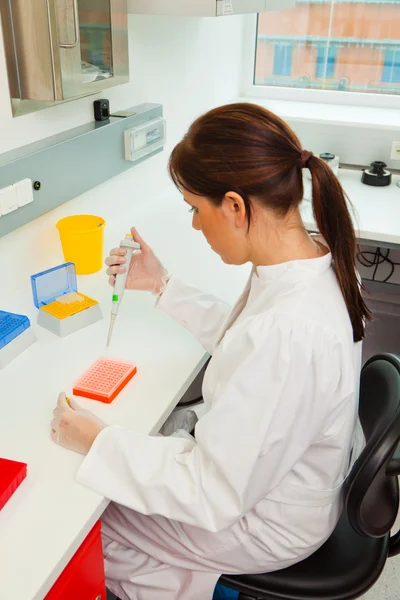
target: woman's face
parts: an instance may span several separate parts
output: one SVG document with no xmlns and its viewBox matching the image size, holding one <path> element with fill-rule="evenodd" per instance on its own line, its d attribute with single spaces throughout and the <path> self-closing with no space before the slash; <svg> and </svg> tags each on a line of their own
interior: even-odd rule
<svg viewBox="0 0 400 600">
<path fill-rule="evenodd" d="M 215 205 L 205 197 L 196 195 L 186 190 L 183 190 L 184 199 L 193 213 L 192 225 L 195 230 L 201 231 L 212 248 L 226 264 L 243 264 L 249 260 L 249 250 L 247 240 L 247 222 L 244 202 L 240 195 L 229 191 L 225 196 L 220 206 Z"/>
</svg>

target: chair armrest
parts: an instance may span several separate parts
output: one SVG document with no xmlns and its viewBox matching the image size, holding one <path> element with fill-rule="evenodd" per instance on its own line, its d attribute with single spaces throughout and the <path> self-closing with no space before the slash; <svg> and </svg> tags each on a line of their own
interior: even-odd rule
<svg viewBox="0 0 400 600">
<path fill-rule="evenodd" d="M 398 445 L 396 450 L 393 456 L 388 465 L 386 472 L 387 475 L 392 476 L 400 475 L 400 445 Z"/>
<path fill-rule="evenodd" d="M 396 556 L 400 554 L 400 532 L 397 532 L 396 534 L 390 537 L 389 544 L 389 557 L 391 557 Z"/>
<path fill-rule="evenodd" d="M 395 476 L 400 474 L 400 445 L 398 445 L 394 454 L 391 460 L 388 465 L 386 473 L 390 476 L 390 475 Z M 390 537 L 389 546 L 389 557 L 396 556 L 400 554 L 400 531 Z"/>
</svg>

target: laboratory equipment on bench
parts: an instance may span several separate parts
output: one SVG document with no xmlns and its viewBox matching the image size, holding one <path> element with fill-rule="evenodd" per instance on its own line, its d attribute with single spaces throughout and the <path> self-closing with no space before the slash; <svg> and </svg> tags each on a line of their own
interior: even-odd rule
<svg viewBox="0 0 400 600">
<path fill-rule="evenodd" d="M 39 309 L 38 324 L 59 336 L 64 337 L 102 319 L 102 314 L 98 302 L 78 291 L 75 265 L 71 263 L 66 263 L 43 272 L 31 276 L 31 281 L 34 304 Z"/>
<path fill-rule="evenodd" d="M 321 153 L 319 156 L 332 170 L 337 177 L 339 170 L 339 156 L 336 155 L 331 153 L 325 152 L 326 153 Z"/>
<path fill-rule="evenodd" d="M 319 158 L 321 158 L 331 169 L 337 177 L 339 173 L 339 160 L 340 162 L 339 156 L 329 152 L 326 152 L 319 154 Z M 311 181 L 312 179 L 311 173 L 308 169 L 304 169 L 304 176 L 306 180 Z"/>
<path fill-rule="evenodd" d="M 103 266 L 103 257 L 104 235 L 105 220 L 98 216 L 92 215 L 74 215 L 62 219 L 56 223 L 59 234 L 65 261 L 74 263 L 77 275 L 90 274 L 100 271 Z"/>
<path fill-rule="evenodd" d="M 387 164 L 381 161 L 375 161 L 370 164 L 371 168 L 363 170 L 361 181 L 366 185 L 381 187 L 387 186 L 391 184 L 392 175 L 390 171 L 386 170 Z"/>
<path fill-rule="evenodd" d="M 25 478 L 27 473 L 27 464 L 6 459 L 0 457 L 0 511 L 15 492 Z"/>
<path fill-rule="evenodd" d="M 4 311 L 0 311 L 0 370 L 7 365 L 36 341 L 36 337 L 28 317 L 23 315 L 16 314 Z"/>
<path fill-rule="evenodd" d="M 81 377 L 75 384 L 73 388 L 73 394 L 107 403 L 111 403 L 137 372 L 136 366 L 130 363 L 120 361 L 106 358 L 101 358 L 94 363 Z"/>
<path fill-rule="evenodd" d="M 131 234 L 126 234 L 125 238 L 120 243 L 120 248 L 126 249 L 126 261 L 124 265 L 125 269 L 125 273 L 120 273 L 116 275 L 115 282 L 113 290 L 112 303 L 110 322 L 106 346 L 107 349 L 110 344 L 115 322 L 125 289 L 126 282 L 129 271 L 131 260 L 133 255 L 140 253 L 140 244 L 134 241 Z"/>
</svg>

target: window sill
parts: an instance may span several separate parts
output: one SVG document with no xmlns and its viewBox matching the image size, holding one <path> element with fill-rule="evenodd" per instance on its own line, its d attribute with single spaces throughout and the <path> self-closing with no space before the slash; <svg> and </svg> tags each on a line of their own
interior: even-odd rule
<svg viewBox="0 0 400 600">
<path fill-rule="evenodd" d="M 276 100 L 263 97 L 247 96 L 243 96 L 238 99 L 239 102 L 249 102 L 258 104 L 270 110 L 285 119 L 292 122 L 296 122 L 337 125 L 357 127 L 366 127 L 374 129 L 400 130 L 400 110 L 391 108 L 380 108 L 364 106 L 357 106 L 282 100 Z"/>
</svg>

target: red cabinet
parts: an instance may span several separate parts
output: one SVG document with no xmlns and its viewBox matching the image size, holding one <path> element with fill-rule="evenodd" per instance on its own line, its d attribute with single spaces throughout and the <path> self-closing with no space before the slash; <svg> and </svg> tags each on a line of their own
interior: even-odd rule
<svg viewBox="0 0 400 600">
<path fill-rule="evenodd" d="M 99 521 L 94 527 L 69 563 L 64 570 L 48 594 L 46 595 L 45 600 L 106 600 L 106 594 L 103 557 L 101 537 L 101 525 Z"/>
</svg>

